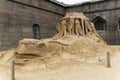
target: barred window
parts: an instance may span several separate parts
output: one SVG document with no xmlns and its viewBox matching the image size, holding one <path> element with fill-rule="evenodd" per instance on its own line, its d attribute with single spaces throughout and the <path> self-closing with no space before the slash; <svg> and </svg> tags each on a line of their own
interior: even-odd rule
<svg viewBox="0 0 120 80">
<path fill-rule="evenodd" d="M 95 26 L 96 30 L 107 30 L 106 21 L 102 18 L 98 16 L 93 20 L 93 22 Z"/>
<path fill-rule="evenodd" d="M 32 28 L 33 32 L 33 38 L 36 39 L 40 39 L 40 28 L 38 24 L 33 24 Z"/>
</svg>

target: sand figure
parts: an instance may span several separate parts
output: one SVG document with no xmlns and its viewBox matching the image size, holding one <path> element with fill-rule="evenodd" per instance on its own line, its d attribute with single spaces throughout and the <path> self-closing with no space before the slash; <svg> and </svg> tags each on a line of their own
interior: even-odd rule
<svg viewBox="0 0 120 80">
<path fill-rule="evenodd" d="M 75 36 L 73 35 L 82 36 L 86 36 L 93 37 L 93 34 L 95 38 L 100 38 L 101 39 L 96 30 L 94 24 L 89 20 L 90 19 L 85 16 L 84 15 L 83 13 L 69 12 L 71 13 L 67 13 L 61 20 L 60 18 L 60 21 L 57 25 L 56 27 L 58 31 L 58 33 L 52 38 L 55 40 L 66 37 Z"/>
<path fill-rule="evenodd" d="M 57 40 L 58 35 L 59 37 L 59 33 L 61 30 L 61 25 L 59 21 L 56 26 L 57 31 L 57 35 L 56 33 L 55 36 L 53 36 L 54 41 L 56 38 Z"/>
<path fill-rule="evenodd" d="M 88 29 L 89 34 L 90 33 L 94 33 L 92 34 L 96 35 L 96 37 L 100 38 L 100 37 L 97 32 L 93 23 L 88 20 L 87 22 L 86 20 L 86 25 Z M 101 37 L 101 39 L 102 39 L 102 38 Z"/>
<path fill-rule="evenodd" d="M 85 28 L 84 19 L 80 19 L 81 25 L 82 31 L 83 29 L 83 34 L 85 34 Z"/>
<path fill-rule="evenodd" d="M 96 34 L 96 36 L 100 37 L 97 32 L 93 23 L 91 22 L 88 23 L 90 24 L 89 27 L 90 28 L 92 32 Z"/>
<path fill-rule="evenodd" d="M 61 30 L 61 26 L 60 28 L 61 24 L 59 23 L 57 23 L 56 28 L 58 31 L 59 33 Z"/>
<path fill-rule="evenodd" d="M 57 25 L 57 31 L 58 29 L 59 33 L 53 37 L 54 40 L 59 38 L 64 37 L 67 35 L 67 25 L 66 20 L 62 20 L 60 23 L 60 24 Z"/>
<path fill-rule="evenodd" d="M 100 38 L 100 37 L 97 32 L 93 23 L 89 21 L 86 21 L 86 26 L 88 29 L 88 33 L 92 33 L 93 34 L 97 37 Z M 102 38 L 101 37 L 101 39 L 102 39 Z"/>
<path fill-rule="evenodd" d="M 94 32 L 95 30 L 94 24 L 93 24 L 88 20 L 86 20 L 85 23 L 86 28 L 86 32 Z"/>
<path fill-rule="evenodd" d="M 82 28 L 78 19 L 76 19 L 75 22 L 75 34 L 76 32 L 77 36 L 81 36 L 84 35 L 83 32 Z"/>
<path fill-rule="evenodd" d="M 71 17 L 69 19 L 68 29 L 68 33 L 73 34 L 74 34 L 74 19 L 75 18 Z"/>
<path fill-rule="evenodd" d="M 66 20 L 63 20 L 61 23 L 61 35 L 60 36 L 64 35 L 62 36 L 66 37 L 67 35 L 67 25 Z"/>
</svg>

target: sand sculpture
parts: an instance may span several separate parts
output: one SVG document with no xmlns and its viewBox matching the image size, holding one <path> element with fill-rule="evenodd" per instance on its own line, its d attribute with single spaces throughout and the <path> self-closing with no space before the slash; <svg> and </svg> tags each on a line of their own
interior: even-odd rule
<svg viewBox="0 0 120 80">
<path fill-rule="evenodd" d="M 62 58 L 64 52 L 65 53 L 66 53 L 74 55 L 80 55 L 80 57 L 82 57 L 86 55 L 87 57 L 94 56 L 98 53 L 103 53 L 107 51 L 107 50 L 108 49 L 104 50 L 104 47 L 107 47 L 106 43 L 103 40 L 98 34 L 95 29 L 94 24 L 82 13 L 73 12 L 69 12 L 59 21 L 56 27 L 58 31 L 52 38 L 39 40 L 35 39 L 24 39 L 19 41 L 19 45 L 18 46 L 14 51 L 15 56 L 16 58 L 14 59 L 29 59 L 38 57 L 41 58 L 48 59 L 53 57 L 55 55 L 60 57 L 58 58 Z M 5 55 L 4 53 L 3 55 Z M 1 58 L 3 58 L 2 56 Z"/>
<path fill-rule="evenodd" d="M 19 46 L 16 49 L 16 55 L 21 56 L 26 56 L 39 57 L 50 58 L 54 55 L 59 55 L 60 58 L 64 52 L 66 53 L 79 54 L 84 53 L 84 51 L 88 50 L 89 53 L 86 53 L 92 55 L 91 49 L 92 47 L 94 52 L 94 48 L 95 48 L 99 51 L 97 52 L 101 51 L 102 45 L 106 45 L 104 41 L 102 39 L 98 34 L 96 31 L 94 26 L 92 22 L 81 13 L 71 12 L 72 13 L 67 13 L 65 17 L 61 19 L 60 20 L 56 27 L 57 27 L 58 32 L 53 38 L 47 39 L 38 40 L 30 39 L 24 39 L 19 42 Z M 81 53 L 82 49 L 79 49 L 86 45 L 86 49 L 82 52 Z M 88 48 L 89 45 L 91 48 Z"/>
<path fill-rule="evenodd" d="M 75 13 L 67 13 L 65 17 L 61 19 L 59 23 L 58 22 L 57 27 L 58 33 L 54 36 L 53 40 L 54 38 L 55 40 L 61 38 L 61 37 L 65 37 L 71 35 L 77 35 L 78 37 L 81 36 L 88 36 L 90 33 L 92 35 L 93 33 L 96 37 L 97 38 L 101 39 L 97 32 L 96 31 L 94 25 L 88 18 L 83 15 L 83 13 L 77 13 L 73 12 Z"/>
<path fill-rule="evenodd" d="M 28 69 L 32 67 L 33 69 L 34 67 L 36 71 L 38 69 L 33 66 L 37 65 L 37 67 L 39 67 L 43 64 L 49 63 L 55 61 L 53 60 L 57 60 L 64 61 L 64 59 L 71 59 L 76 58 L 83 59 L 93 59 L 96 61 L 97 61 L 96 56 L 98 59 L 98 57 L 103 55 L 108 51 L 110 51 L 107 45 L 103 40 L 98 34 L 95 29 L 95 27 L 93 23 L 82 13 L 73 12 L 69 12 L 59 21 L 56 27 L 58 31 L 52 38 L 46 39 L 36 40 L 38 39 L 24 39 L 19 41 L 19 44 L 17 48 L 10 50 L 2 52 L 1 51 L 0 58 L 1 64 L 8 63 L 14 60 L 17 62 L 21 62 L 21 64 L 26 64 L 21 66 L 25 67 L 24 68 Z M 15 65 L 20 65 L 18 64 L 17 64 Z"/>
</svg>

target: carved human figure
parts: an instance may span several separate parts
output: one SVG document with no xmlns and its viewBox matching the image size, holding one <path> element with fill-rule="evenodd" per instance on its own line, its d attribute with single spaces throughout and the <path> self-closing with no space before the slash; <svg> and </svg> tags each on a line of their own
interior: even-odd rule
<svg viewBox="0 0 120 80">
<path fill-rule="evenodd" d="M 58 31 L 58 34 L 53 37 L 54 40 L 60 38 L 64 36 L 64 38 L 67 34 L 67 24 L 66 20 L 62 20 L 59 24 L 58 23 L 56 27 Z"/>
<path fill-rule="evenodd" d="M 104 42 L 105 43 L 103 39 L 101 39 L 103 38 L 99 36 L 97 32 L 93 23 L 88 20 L 89 21 L 85 21 L 88 22 L 86 24 L 87 26 L 86 27 L 89 31 L 87 35 L 87 36 L 92 38 L 96 40 L 98 42 Z"/>
<path fill-rule="evenodd" d="M 59 33 L 61 30 L 61 26 L 60 28 L 61 25 L 59 21 L 56 26 L 56 28 L 58 31 Z"/>
<path fill-rule="evenodd" d="M 93 33 L 98 37 L 100 37 L 96 31 L 95 27 L 93 23 L 89 21 L 89 30 Z"/>
<path fill-rule="evenodd" d="M 86 35 L 89 33 L 87 32 L 91 32 L 91 30 L 90 25 L 88 20 L 86 20 L 84 21 L 85 25 L 85 31 Z"/>
<path fill-rule="evenodd" d="M 80 24 L 80 22 L 77 18 L 75 21 L 75 34 L 76 32 L 77 36 L 81 36 L 84 35 L 82 28 Z"/>
<path fill-rule="evenodd" d="M 90 26 L 90 28 L 93 32 L 97 32 L 96 31 L 94 24 L 91 22 L 89 22 Z"/>
<path fill-rule="evenodd" d="M 94 34 L 98 39 L 99 42 L 104 42 L 105 44 L 105 42 L 101 36 L 100 37 L 96 30 L 94 25 L 91 21 L 90 24 L 91 26 L 90 27 L 92 30 Z"/>
<path fill-rule="evenodd" d="M 80 19 L 82 31 L 83 31 L 83 34 L 85 34 L 85 25 L 84 21 L 86 21 L 84 19 Z"/>
<path fill-rule="evenodd" d="M 69 19 L 68 29 L 68 33 L 72 34 L 73 32 L 74 34 L 74 19 L 75 18 L 71 17 Z"/>
<path fill-rule="evenodd" d="M 62 20 L 61 25 L 61 37 L 62 35 L 65 36 L 67 35 L 67 24 L 66 20 Z"/>
</svg>

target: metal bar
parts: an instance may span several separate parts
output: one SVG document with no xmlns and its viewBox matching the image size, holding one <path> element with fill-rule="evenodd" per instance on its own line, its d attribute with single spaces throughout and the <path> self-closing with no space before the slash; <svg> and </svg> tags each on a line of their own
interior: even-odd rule
<svg viewBox="0 0 120 80">
<path fill-rule="evenodd" d="M 15 80 L 15 69 L 14 62 L 13 60 L 11 66 L 12 64 L 11 68 L 12 66 L 11 75 L 11 80 Z"/>
<path fill-rule="evenodd" d="M 110 52 L 107 52 L 107 67 L 111 67 L 110 55 Z"/>
</svg>

